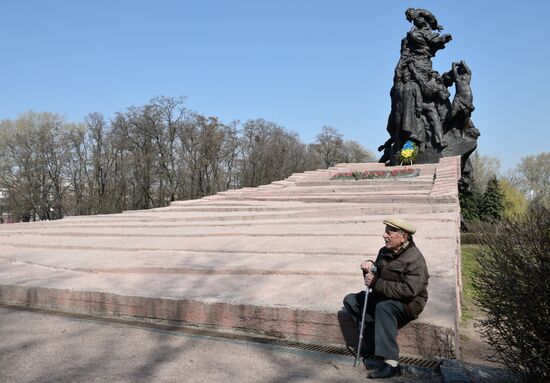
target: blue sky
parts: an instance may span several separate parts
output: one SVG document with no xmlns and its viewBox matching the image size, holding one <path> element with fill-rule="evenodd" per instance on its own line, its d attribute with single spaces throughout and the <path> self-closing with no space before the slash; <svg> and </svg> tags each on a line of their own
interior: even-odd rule
<svg viewBox="0 0 550 383">
<path fill-rule="evenodd" d="M 324 125 L 336 127 L 347 139 L 356 140 L 373 152 L 387 137 L 385 127 L 390 108 L 389 92 L 402 38 L 411 27 L 403 15 L 407 7 L 430 9 L 454 39 L 433 60 L 434 70 L 448 71 L 453 61 L 465 60 L 473 72 L 474 111 L 472 119 L 482 134 L 478 141 L 479 154 L 501 158 L 503 172 L 515 166 L 523 156 L 550 151 L 550 127 L 546 119 L 550 110 L 548 65 L 550 61 L 549 0 L 504 3 L 500 1 L 463 0 L 459 2 L 444 1 L 288 0 L 136 0 L 2 1 L 0 30 L 2 49 L 0 64 L 0 119 L 13 119 L 27 110 L 55 112 L 66 116 L 68 122 L 82 122 L 89 112 L 101 112 L 108 118 L 132 105 L 142 105 L 155 96 L 187 96 L 187 106 L 200 113 L 217 116 L 225 122 L 261 118 L 273 121 L 297 133 L 304 142 L 313 142 Z"/>
</svg>

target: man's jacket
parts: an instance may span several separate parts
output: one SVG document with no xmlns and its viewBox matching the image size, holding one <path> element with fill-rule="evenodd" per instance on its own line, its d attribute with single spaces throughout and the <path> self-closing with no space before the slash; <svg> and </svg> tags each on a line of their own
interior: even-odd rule
<svg viewBox="0 0 550 383">
<path fill-rule="evenodd" d="M 370 287 L 377 294 L 388 299 L 396 300 L 402 302 L 405 306 L 405 311 L 412 319 L 416 319 L 424 308 L 428 298 L 428 293 L 427 289 L 429 276 L 424 257 L 412 240 L 411 240 L 406 248 L 397 253 L 395 253 L 384 247 L 380 249 L 375 263 L 377 267 L 377 271 Z"/>
</svg>

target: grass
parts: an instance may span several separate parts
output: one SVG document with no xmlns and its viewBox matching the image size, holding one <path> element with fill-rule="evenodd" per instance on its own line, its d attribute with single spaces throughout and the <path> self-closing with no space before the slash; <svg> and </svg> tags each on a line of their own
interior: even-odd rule
<svg viewBox="0 0 550 383">
<path fill-rule="evenodd" d="M 461 317 L 463 321 L 468 321 L 474 319 L 476 316 L 477 309 L 474 301 L 475 289 L 473 282 L 473 278 L 477 269 L 477 263 L 475 259 L 475 254 L 481 246 L 479 245 L 461 245 L 462 267 L 463 297 Z"/>
<path fill-rule="evenodd" d="M 488 357 L 492 352 L 490 346 L 484 341 L 476 328 L 476 324 L 483 314 L 476 304 L 474 299 L 476 291 L 473 281 L 474 277 L 479 271 L 479 267 L 476 259 L 476 255 L 481 246 L 473 244 L 464 244 L 461 246 L 462 268 L 462 281 L 463 285 L 461 311 L 460 339 L 461 359 L 470 363 L 483 364 L 493 364 Z"/>
</svg>

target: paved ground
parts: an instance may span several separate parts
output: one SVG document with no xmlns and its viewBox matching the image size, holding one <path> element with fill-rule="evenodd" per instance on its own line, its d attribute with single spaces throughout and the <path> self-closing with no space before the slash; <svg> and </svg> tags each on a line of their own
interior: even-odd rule
<svg viewBox="0 0 550 383">
<path fill-rule="evenodd" d="M 353 358 L 285 349 L 238 341 L 184 335 L 178 333 L 124 325 L 77 319 L 0 307 L 0 383 L 127 382 L 206 382 L 210 383 L 249 382 L 275 383 L 290 382 L 365 382 L 366 371 L 361 367 L 353 367 Z M 440 378 L 422 379 L 416 376 L 403 376 L 393 379 L 380 381 L 397 383 L 428 382 L 439 382 Z"/>
</svg>

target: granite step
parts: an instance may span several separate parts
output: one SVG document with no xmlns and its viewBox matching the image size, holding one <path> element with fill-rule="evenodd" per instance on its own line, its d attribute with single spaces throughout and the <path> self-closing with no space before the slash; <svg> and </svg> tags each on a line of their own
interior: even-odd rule
<svg viewBox="0 0 550 383">
<path fill-rule="evenodd" d="M 330 169 L 295 174 L 287 179 L 257 188 L 239 189 L 196 200 L 177 201 L 165 208 L 124 212 L 120 214 L 65 218 L 58 221 L 0 225 L 0 302 L 104 316 L 121 316 L 178 321 L 190 325 L 241 331 L 324 344 L 341 345 L 357 337 L 349 317 L 342 310 L 342 299 L 347 293 L 362 290 L 363 286 L 359 265 L 364 259 L 373 259 L 382 245 L 383 219 L 390 215 L 398 215 L 414 223 L 418 229 L 414 240 L 425 256 L 430 273 L 429 301 L 421 317 L 400 331 L 398 341 L 403 353 L 428 357 L 459 356 L 458 330 L 460 307 L 460 263 L 459 210 L 456 185 L 460 161 L 459 157 L 428 165 L 413 165 L 421 171 L 419 177 L 378 180 L 328 180 L 333 175 L 342 171 L 384 170 L 383 164 L 341 164 Z"/>
</svg>

